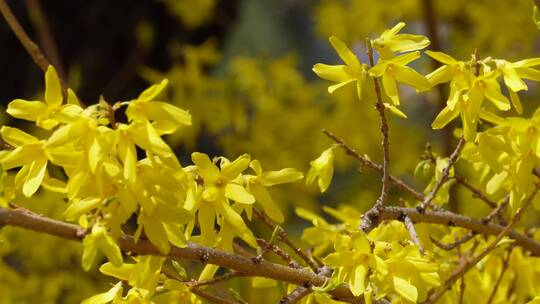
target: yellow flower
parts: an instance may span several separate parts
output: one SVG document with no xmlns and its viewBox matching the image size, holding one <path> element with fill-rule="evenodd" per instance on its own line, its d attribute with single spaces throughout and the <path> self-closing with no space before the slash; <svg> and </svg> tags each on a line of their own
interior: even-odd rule
<svg viewBox="0 0 540 304">
<path fill-rule="evenodd" d="M 2 151 L 0 155 L 0 163 L 5 171 L 13 168 L 22 167 L 18 172 L 15 179 L 16 188 L 22 187 L 23 195 L 30 198 L 38 189 L 42 183 L 46 173 L 46 169 L 48 160 L 46 155 L 44 142 L 18 129 L 4 126 L 0 130 L 0 134 L 5 142 L 16 148 L 14 150 L 6 151 Z"/>
<path fill-rule="evenodd" d="M 61 122 L 66 122 L 74 119 L 83 111 L 78 105 L 77 98 L 72 90 L 68 88 L 67 95 L 68 104 L 62 105 L 63 101 L 62 88 L 58 77 L 56 71 L 53 66 L 49 66 L 45 74 L 45 89 L 44 102 L 40 101 L 29 101 L 21 99 L 16 99 L 9 103 L 7 113 L 14 117 L 31 121 L 35 121 L 37 126 L 48 130 L 53 128 Z"/>
<path fill-rule="evenodd" d="M 347 47 L 343 41 L 334 36 L 332 36 L 328 39 L 336 51 L 345 64 L 346 65 L 328 65 L 320 63 L 314 65 L 313 70 L 320 78 L 332 81 L 338 83 L 328 87 L 328 92 L 331 94 L 338 89 L 352 83 L 356 83 L 357 93 L 359 99 L 362 99 L 362 87 L 366 74 L 366 69 L 365 65 L 360 63 L 356 55 Z"/>
<path fill-rule="evenodd" d="M 526 83 L 521 79 L 531 79 L 536 81 L 540 81 L 540 71 L 534 69 L 531 67 L 540 65 L 540 58 L 531 58 L 529 59 L 521 60 L 517 62 L 510 62 L 503 60 L 494 60 L 497 67 L 501 72 L 511 100 L 516 110 L 520 115 L 523 111 L 523 108 L 517 92 L 524 90 L 528 90 Z"/>
<path fill-rule="evenodd" d="M 308 185 L 312 184 L 314 180 L 318 177 L 318 185 L 320 189 L 321 193 L 326 191 L 331 182 L 333 174 L 334 168 L 333 169 L 334 152 L 333 154 L 334 147 L 331 147 L 322 152 L 322 154 L 316 159 L 310 163 L 311 167 L 307 174 L 306 183 Z"/>
<path fill-rule="evenodd" d="M 253 247 L 257 247 L 255 240 L 238 212 L 230 206 L 229 199 L 240 204 L 251 205 L 255 202 L 255 197 L 244 188 L 243 181 L 241 174 L 249 165 L 250 161 L 250 156 L 246 154 L 242 155 L 232 162 L 224 158 L 221 158 L 221 168 L 217 167 L 206 154 L 196 152 L 192 154 L 192 160 L 195 165 L 200 181 L 198 182 L 201 186 L 196 188 L 195 193 L 188 194 L 186 206 L 188 210 L 198 211 L 198 218 L 201 231 L 201 242 L 206 245 L 214 245 L 216 238 L 214 227 L 216 220 L 221 220 L 215 216 L 221 216 L 237 233 L 240 236 Z"/>
<path fill-rule="evenodd" d="M 474 141 L 476 137 L 476 132 L 479 114 L 485 97 L 494 104 L 499 110 L 506 111 L 510 109 L 510 102 L 507 97 L 502 94 L 497 78 L 501 73 L 496 70 L 481 76 L 473 78 L 468 87 L 464 87 L 467 83 L 460 82 L 455 85 L 461 87 L 455 90 L 456 94 L 448 101 L 447 105 L 438 115 L 432 124 L 432 129 L 441 129 L 460 114 L 463 125 L 464 136 L 467 141 Z"/>
<path fill-rule="evenodd" d="M 126 111 L 126 114 L 130 121 L 144 122 L 152 121 L 152 126 L 159 134 L 171 134 L 180 126 L 191 126 L 191 115 L 187 112 L 171 104 L 154 100 L 163 90 L 168 85 L 168 80 L 164 79 L 161 83 L 152 86 L 141 93 L 138 98 L 130 102 Z"/>
<path fill-rule="evenodd" d="M 394 57 L 394 52 L 408 52 L 423 49 L 429 45 L 430 43 L 429 39 L 425 36 L 409 34 L 397 34 L 406 25 L 404 22 L 400 22 L 391 29 L 385 31 L 381 35 L 381 36 L 373 41 L 373 45 L 378 52 L 381 58 L 385 60 Z"/>
</svg>

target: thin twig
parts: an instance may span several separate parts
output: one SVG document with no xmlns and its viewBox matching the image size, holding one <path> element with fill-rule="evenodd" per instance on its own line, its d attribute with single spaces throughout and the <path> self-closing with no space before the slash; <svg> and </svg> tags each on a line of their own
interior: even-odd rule
<svg viewBox="0 0 540 304">
<path fill-rule="evenodd" d="M 45 72 L 50 64 L 47 59 L 41 51 L 38 45 L 32 41 L 22 27 L 5 1 L 6 0 L 0 0 L 0 11 L 8 24 L 23 46 L 27 51 L 30 55 L 36 64 Z"/>
<path fill-rule="evenodd" d="M 242 277 L 244 276 L 241 272 L 233 271 L 220 276 L 217 276 L 213 278 L 201 281 L 193 281 L 187 282 L 187 285 L 195 287 L 209 285 L 220 283 L 222 282 L 233 278 Z"/>
<path fill-rule="evenodd" d="M 403 221 L 405 225 L 409 232 L 412 242 L 418 247 L 419 251 L 423 256 L 425 254 L 424 249 L 422 245 L 415 229 L 413 221 L 411 220 L 409 216 L 404 216 Z"/>
<path fill-rule="evenodd" d="M 464 297 L 465 293 L 466 284 L 465 283 L 465 277 L 462 277 L 461 280 L 460 289 L 459 304 L 463 304 Z"/>
<path fill-rule="evenodd" d="M 313 271 L 317 271 L 319 265 L 312 259 L 300 248 L 293 244 L 288 237 L 287 234 L 283 228 L 275 224 L 270 220 L 267 217 L 264 213 L 257 210 L 253 210 L 253 214 L 264 224 L 272 230 L 278 229 L 278 235 L 281 241 L 294 251 Z"/>
<path fill-rule="evenodd" d="M 322 132 L 339 145 L 349 155 L 356 159 L 361 165 L 377 171 L 383 174 L 383 166 L 374 162 L 367 157 L 359 154 L 356 150 L 348 145 L 344 140 L 339 138 L 335 134 L 328 130 L 322 128 Z M 425 195 L 415 190 L 401 180 L 391 175 L 390 176 L 390 182 L 399 188 L 403 191 L 412 195 L 415 199 L 419 201 L 423 201 Z"/>
<path fill-rule="evenodd" d="M 452 243 L 446 244 L 445 244 L 430 236 L 431 241 L 439 248 L 445 250 L 450 251 L 467 242 L 473 238 L 477 235 L 477 233 L 471 232 L 470 232 L 465 235 L 459 239 Z"/>
<path fill-rule="evenodd" d="M 522 215 L 530 204 L 536 195 L 539 189 L 540 188 L 536 187 L 532 194 L 526 200 L 521 208 L 517 211 L 515 215 L 510 222 L 497 236 L 493 241 L 476 256 L 456 269 L 452 275 L 448 278 L 442 288 L 438 290 L 431 294 L 431 295 L 425 303 L 426 304 L 435 303 L 457 280 L 463 276 L 479 262 L 488 254 L 495 249 L 497 245 L 503 237 L 510 233 L 514 225 L 521 219 Z"/>
<path fill-rule="evenodd" d="M 503 259 L 501 272 L 498 277 L 496 282 L 486 304 L 490 304 L 492 303 L 494 299 L 499 286 L 506 271 L 509 265 L 509 261 L 513 248 L 512 246 L 508 251 L 507 256 Z"/>
<path fill-rule="evenodd" d="M 292 304 L 296 303 L 306 296 L 310 294 L 313 290 L 311 284 L 306 284 L 303 286 L 298 286 L 291 292 L 281 299 L 280 298 L 279 304 Z M 330 278 L 332 275 L 333 270 L 330 268 L 325 266 L 318 269 L 317 274 Z"/>
<path fill-rule="evenodd" d="M 459 140 L 457 145 L 455 149 L 452 153 L 448 161 L 448 165 L 444 168 L 441 176 L 431 191 L 425 197 L 421 205 L 419 206 L 420 210 L 425 210 L 430 207 L 430 205 L 438 192 L 443 185 L 449 178 L 450 171 L 455 162 L 457 161 L 459 154 L 465 143 L 465 140 L 462 136 Z"/>
<path fill-rule="evenodd" d="M 467 180 L 463 177 L 459 175 L 454 175 L 454 177 L 453 177 L 458 183 L 462 185 L 466 188 L 473 193 L 473 197 L 478 198 L 485 202 L 490 208 L 495 208 L 499 205 L 498 204 L 487 197 L 487 195 L 467 182 Z"/>
<path fill-rule="evenodd" d="M 366 212 L 362 217 L 362 221 L 359 227 L 362 230 L 367 233 L 378 225 L 381 211 L 386 204 L 390 187 L 390 173 L 389 138 L 388 133 L 389 131 L 386 117 L 385 108 L 382 97 L 381 90 L 377 77 L 372 77 L 374 84 L 374 88 L 377 99 L 375 106 L 380 118 L 380 132 L 382 136 L 382 140 L 381 144 L 383 149 L 382 182 L 381 192 L 371 209 Z M 369 59 L 370 67 L 375 66 L 372 42 L 368 40 L 367 45 L 367 52 Z"/>
<path fill-rule="evenodd" d="M 258 245 L 265 250 L 270 251 L 274 253 L 287 263 L 289 267 L 296 268 L 300 268 L 300 266 L 291 256 L 278 246 L 270 243 L 263 239 L 258 238 L 257 241 Z"/>
<path fill-rule="evenodd" d="M 231 300 L 224 298 L 203 290 L 194 286 L 189 289 L 192 293 L 208 301 L 215 304 L 241 304 L 240 302 Z M 163 265 L 162 270 L 161 270 L 164 275 L 168 277 L 185 283 L 189 283 L 172 269 L 166 265 Z M 185 284 L 188 285 L 190 284 Z"/>
<path fill-rule="evenodd" d="M 57 47 L 56 46 L 55 40 L 44 12 L 41 5 L 40 0 L 26 0 L 26 6 L 27 6 L 31 22 L 36 30 L 38 37 L 38 39 L 43 48 L 43 50 L 46 55 L 50 60 L 57 70 L 59 78 L 66 82 L 66 77 Z"/>
</svg>

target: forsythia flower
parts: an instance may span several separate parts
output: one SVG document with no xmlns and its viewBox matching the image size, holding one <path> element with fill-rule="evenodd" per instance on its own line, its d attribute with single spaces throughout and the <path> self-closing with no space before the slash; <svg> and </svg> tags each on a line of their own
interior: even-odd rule
<svg viewBox="0 0 540 304">
<path fill-rule="evenodd" d="M 339 82 L 336 84 L 328 87 L 328 92 L 331 94 L 338 89 L 351 83 L 355 83 L 357 94 L 359 99 L 362 99 L 362 86 L 366 76 L 366 66 L 360 63 L 356 55 L 347 47 L 343 41 L 334 36 L 333 36 L 328 39 L 336 51 L 345 64 L 346 65 L 328 65 L 319 63 L 313 66 L 313 70 L 319 77 L 330 81 Z"/>
<path fill-rule="evenodd" d="M 406 25 L 404 22 L 400 22 L 391 29 L 385 31 L 381 35 L 381 36 L 373 41 L 373 45 L 380 55 L 382 59 L 391 59 L 394 55 L 395 52 L 408 52 L 423 49 L 428 46 L 430 42 L 427 37 L 419 35 L 407 34 L 397 34 Z"/>
<path fill-rule="evenodd" d="M 224 158 L 221 159 L 221 170 L 214 164 L 206 154 L 196 152 L 192 154 L 192 160 L 196 167 L 197 172 L 200 177 L 201 186 L 197 188 L 196 193 L 193 193 L 193 187 L 191 194 L 187 200 L 186 207 L 194 212 L 198 212 L 198 218 L 201 231 L 201 243 L 208 245 L 214 245 L 216 240 L 216 236 L 214 228 L 216 220 L 216 216 L 220 216 L 234 228 L 241 237 L 253 247 L 257 247 L 255 240 L 239 214 L 230 205 L 229 199 L 241 204 L 250 205 L 255 204 L 255 197 L 244 188 L 243 181 L 240 174 L 249 166 L 250 160 L 250 156 L 246 154 L 242 155 L 232 162 Z"/>
<path fill-rule="evenodd" d="M 22 191 L 25 197 L 31 197 L 39 188 L 46 174 L 46 169 L 48 160 L 46 154 L 44 141 L 41 141 L 34 137 L 18 129 L 4 126 L 0 129 L 0 133 L 4 141 L 16 149 L 9 151 L 4 151 L 0 152 L 0 163 L 5 171 L 17 167 L 22 167 L 16 175 L 15 184 L 18 189 L 22 184 Z"/>
<path fill-rule="evenodd" d="M 307 174 L 306 183 L 308 185 L 312 184 L 314 180 L 318 177 L 318 185 L 321 192 L 325 192 L 330 184 L 332 179 L 334 169 L 333 165 L 334 155 L 334 146 L 323 151 L 321 155 L 316 159 L 310 163 L 311 167 Z"/>
<path fill-rule="evenodd" d="M 35 121 L 37 126 L 48 130 L 53 128 L 61 122 L 65 122 L 75 118 L 82 110 L 78 105 L 77 99 L 73 91 L 68 88 L 68 104 L 62 106 L 63 98 L 60 81 L 53 66 L 49 66 L 45 74 L 45 89 L 44 102 L 38 101 L 29 101 L 21 99 L 16 99 L 9 103 L 7 113 L 14 117 L 31 121 Z"/>
</svg>

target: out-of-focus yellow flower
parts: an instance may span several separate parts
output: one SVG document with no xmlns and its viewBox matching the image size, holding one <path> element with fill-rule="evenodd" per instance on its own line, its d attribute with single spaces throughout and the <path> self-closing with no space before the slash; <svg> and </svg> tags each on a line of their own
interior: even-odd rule
<svg viewBox="0 0 540 304">
<path fill-rule="evenodd" d="M 328 92 L 331 94 L 338 89 L 352 83 L 356 83 L 356 88 L 359 99 L 362 99 L 362 87 L 366 74 L 366 66 L 360 63 L 356 55 L 347 47 L 343 41 L 334 36 L 332 36 L 328 39 L 336 51 L 345 64 L 346 65 L 328 65 L 320 63 L 314 65 L 313 70 L 319 77 L 331 81 L 338 83 L 328 87 Z"/>
</svg>

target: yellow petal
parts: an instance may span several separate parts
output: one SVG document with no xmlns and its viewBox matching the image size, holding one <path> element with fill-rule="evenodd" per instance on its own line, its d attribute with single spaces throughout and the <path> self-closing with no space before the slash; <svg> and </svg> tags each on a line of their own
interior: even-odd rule
<svg viewBox="0 0 540 304">
<path fill-rule="evenodd" d="M 384 107 L 388 110 L 393 114 L 399 117 L 406 119 L 407 117 L 405 113 L 404 113 L 396 107 L 388 103 L 383 103 Z"/>
<path fill-rule="evenodd" d="M 412 302 L 416 302 L 418 297 L 418 292 L 417 288 L 406 280 L 397 276 L 394 276 L 393 279 L 394 288 L 399 295 Z"/>
<path fill-rule="evenodd" d="M 508 68 L 502 68 L 503 75 L 505 84 L 514 92 L 517 92 L 523 90 L 527 90 L 528 88 L 524 81 L 519 77 L 515 69 L 506 67 Z"/>
<path fill-rule="evenodd" d="M 256 199 L 259 204 L 263 209 L 266 215 L 267 215 L 273 220 L 281 224 L 284 220 L 283 214 L 277 206 L 268 192 L 265 188 L 257 184 L 253 184 L 249 186 L 249 190 Z"/>
<path fill-rule="evenodd" d="M 510 102 L 507 97 L 502 94 L 498 83 L 488 82 L 486 85 L 485 91 L 485 95 L 498 109 L 502 111 L 506 111 L 510 110 L 511 106 L 510 107 Z"/>
<path fill-rule="evenodd" d="M 14 147 L 18 147 L 27 144 L 34 144 L 40 142 L 37 138 L 19 129 L 6 126 L 2 126 L 0 129 L 0 133 L 4 141 Z"/>
<path fill-rule="evenodd" d="M 453 109 L 455 110 L 449 110 L 451 109 L 447 106 L 439 113 L 431 125 L 433 129 L 441 129 L 446 126 L 449 122 L 456 118 L 459 114 L 459 112 L 457 108 Z"/>
<path fill-rule="evenodd" d="M 158 220 L 151 217 L 148 217 L 141 212 L 140 216 L 144 229 L 146 235 L 152 244 L 163 254 L 167 254 L 170 250 L 170 246 L 168 238 L 165 230 L 162 225 Z"/>
<path fill-rule="evenodd" d="M 459 63 L 455 60 L 455 59 L 448 55 L 442 52 L 431 51 L 427 50 L 429 51 L 425 51 L 426 54 L 436 60 L 447 65 L 455 65 Z"/>
<path fill-rule="evenodd" d="M 76 221 L 82 215 L 99 206 L 103 199 L 97 198 L 84 198 L 86 199 L 76 200 L 71 202 L 68 207 L 63 213 L 66 220 L 71 221 Z"/>
<path fill-rule="evenodd" d="M 46 105 L 42 102 L 38 101 L 28 101 L 21 99 L 15 99 L 9 103 L 6 112 L 12 116 L 16 118 L 32 121 L 36 121 L 41 118 L 45 116 L 48 110 Z"/>
<path fill-rule="evenodd" d="M 142 101 L 150 101 L 158 95 L 168 84 L 168 79 L 163 79 L 161 83 L 152 86 L 141 93 L 137 99 L 137 100 Z"/>
<path fill-rule="evenodd" d="M 449 82 L 452 78 L 454 74 L 454 73 L 451 67 L 447 65 L 445 65 L 440 67 L 426 76 L 426 78 L 430 83 L 433 86 L 438 84 L 443 83 Z"/>
<path fill-rule="evenodd" d="M 104 293 L 101 293 L 93 296 L 81 302 L 81 304 L 105 304 L 110 302 L 114 300 L 117 296 L 121 296 L 122 294 L 122 282 L 118 282 L 115 286 L 108 291 Z"/>
<path fill-rule="evenodd" d="M 190 126 L 192 123 L 192 118 L 190 114 L 186 111 L 180 108 L 175 106 L 168 103 L 162 102 L 154 101 L 140 105 L 141 111 L 149 120 L 158 122 L 161 121 L 168 121 L 177 126 Z"/>
<path fill-rule="evenodd" d="M 347 47 L 345 43 L 338 38 L 334 36 L 330 36 L 329 40 L 333 47 L 336 51 L 339 56 L 343 61 L 346 65 L 350 67 L 352 71 L 359 71 L 360 69 L 360 64 L 358 59 L 356 55 Z"/>
<path fill-rule="evenodd" d="M 328 87 L 328 91 L 331 95 L 332 94 L 337 90 L 349 84 L 354 82 L 355 80 L 353 79 L 348 81 L 347 81 L 332 85 Z"/>
<path fill-rule="evenodd" d="M 30 197 L 38 190 L 45 175 L 47 164 L 47 158 L 41 157 L 33 161 L 31 165 L 22 189 L 24 196 Z"/>
<path fill-rule="evenodd" d="M 510 96 L 510 99 L 513 105 L 517 112 L 517 113 L 521 115 L 523 112 L 523 107 L 518 94 L 515 92 L 509 89 L 508 92 Z"/>
<path fill-rule="evenodd" d="M 216 165 L 214 164 L 206 154 L 197 152 L 193 152 L 191 156 L 192 161 L 197 167 L 201 175 L 205 180 L 205 182 L 212 182 L 218 179 L 220 172 Z"/>
<path fill-rule="evenodd" d="M 366 266 L 364 265 L 359 265 L 355 267 L 350 279 L 349 280 L 349 286 L 351 291 L 354 296 L 358 296 L 364 293 L 365 289 L 365 284 L 366 276 L 368 271 Z"/>
<path fill-rule="evenodd" d="M 255 202 L 255 198 L 250 193 L 246 191 L 244 187 L 240 185 L 232 183 L 228 183 L 225 188 L 225 196 L 230 199 L 239 203 L 246 204 L 252 204 Z"/>
<path fill-rule="evenodd" d="M 52 65 L 49 65 L 45 74 L 45 82 L 46 80 L 45 88 L 46 86 L 45 93 L 45 101 L 49 106 L 53 107 L 57 107 L 61 105 L 63 100 L 61 85 L 57 73 L 55 69 Z"/>
<path fill-rule="evenodd" d="M 231 224 L 238 232 L 242 232 L 247 229 L 247 228 L 241 216 L 233 209 L 229 206 L 227 202 L 223 201 L 218 201 L 215 205 L 218 210 L 219 213 L 223 216 L 225 220 Z"/>
<path fill-rule="evenodd" d="M 345 65 L 328 65 L 319 63 L 314 65 L 312 70 L 321 78 L 327 80 L 337 82 L 343 82 L 348 81 L 355 78 L 351 74 L 349 68 Z"/>
<path fill-rule="evenodd" d="M 291 168 L 287 168 L 277 171 L 269 171 L 262 173 L 260 177 L 256 179 L 260 184 L 267 187 L 286 183 L 290 183 L 295 182 L 303 178 L 303 174 Z"/>
<path fill-rule="evenodd" d="M 429 39 L 426 36 L 407 34 L 400 34 L 395 36 L 388 40 L 385 40 L 385 44 L 391 51 L 396 52 L 406 52 L 418 50 L 422 49 L 428 46 L 430 43 Z"/>
<path fill-rule="evenodd" d="M 119 267 L 114 266 L 109 262 L 106 263 L 99 267 L 100 272 L 108 276 L 114 277 L 124 281 L 128 281 L 132 272 L 133 272 L 135 265 L 136 264 L 123 264 Z"/>
<path fill-rule="evenodd" d="M 386 94 L 390 99 L 394 105 L 398 105 L 400 104 L 399 95 L 395 79 L 389 74 L 388 73 L 384 73 L 382 79 L 383 87 Z"/>
<path fill-rule="evenodd" d="M 393 65 L 393 75 L 398 81 L 409 85 L 413 87 L 418 90 L 423 91 L 428 90 L 432 87 L 428 80 L 413 69 L 407 66 L 397 65 Z"/>
<path fill-rule="evenodd" d="M 234 179 L 235 178 L 242 172 L 248 168 L 251 159 L 249 155 L 247 154 L 243 154 L 233 161 L 231 162 L 222 162 L 221 169 L 221 174 L 225 179 L 230 180 Z"/>
</svg>

